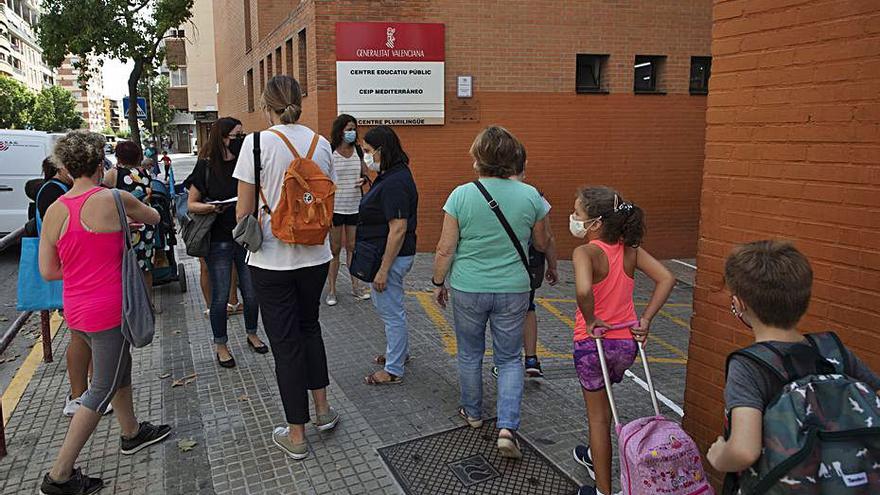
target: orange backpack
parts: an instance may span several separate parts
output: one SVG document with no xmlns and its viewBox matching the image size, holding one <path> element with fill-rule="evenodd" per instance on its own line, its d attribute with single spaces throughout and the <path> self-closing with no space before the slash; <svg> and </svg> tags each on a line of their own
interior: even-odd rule
<svg viewBox="0 0 880 495">
<path fill-rule="evenodd" d="M 282 185 L 280 199 L 274 211 L 270 212 L 272 233 L 276 238 L 285 243 L 301 245 L 320 245 L 324 243 L 331 227 L 336 187 L 333 182 L 312 159 L 315 150 L 319 140 L 319 135 L 315 133 L 306 157 L 302 157 L 283 133 L 273 129 L 271 131 L 284 141 L 294 157 L 285 174 Z"/>
</svg>

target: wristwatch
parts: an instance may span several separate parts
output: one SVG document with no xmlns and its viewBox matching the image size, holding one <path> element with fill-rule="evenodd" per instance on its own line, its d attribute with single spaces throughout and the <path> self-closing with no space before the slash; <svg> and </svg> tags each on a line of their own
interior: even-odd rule
<svg viewBox="0 0 880 495">
<path fill-rule="evenodd" d="M 434 286 L 437 287 L 444 287 L 445 285 L 445 280 L 440 282 L 441 283 L 436 282 L 432 277 L 431 281 Z"/>
</svg>

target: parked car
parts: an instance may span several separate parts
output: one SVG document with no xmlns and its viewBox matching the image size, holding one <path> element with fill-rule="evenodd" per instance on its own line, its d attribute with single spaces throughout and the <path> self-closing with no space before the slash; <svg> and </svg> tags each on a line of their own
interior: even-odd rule
<svg viewBox="0 0 880 495">
<path fill-rule="evenodd" d="M 51 134 L 41 131 L 17 130 L 0 130 L 0 234 L 9 233 L 24 225 L 28 220 L 28 209 L 30 201 L 25 192 L 25 185 L 28 181 L 42 176 L 42 162 L 46 156 L 50 155 L 55 143 L 64 134 Z"/>
<path fill-rule="evenodd" d="M 105 153 L 110 154 L 115 153 L 115 149 L 117 142 L 117 138 L 115 135 L 105 134 L 104 136 L 106 140 L 105 149 Z"/>
</svg>

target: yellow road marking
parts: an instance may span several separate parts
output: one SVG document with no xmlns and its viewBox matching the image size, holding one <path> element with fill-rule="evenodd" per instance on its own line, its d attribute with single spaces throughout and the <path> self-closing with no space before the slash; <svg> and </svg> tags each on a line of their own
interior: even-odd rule
<svg viewBox="0 0 880 495">
<path fill-rule="evenodd" d="M 444 315 L 433 300 L 432 293 L 421 291 L 409 291 L 408 294 L 415 296 L 426 313 L 439 330 L 445 350 L 451 357 L 457 353 L 457 345 L 453 328 Z M 537 351 L 539 356 L 547 358 L 564 359 L 571 359 L 571 353 L 562 353 L 553 351 L 547 348 L 539 341 L 537 345 Z M 555 316 L 573 328 L 574 324 L 568 317 L 543 298 L 537 298 L 538 302 Z M 681 358 L 648 357 L 649 362 L 672 364 L 686 364 L 688 360 Z M 682 353 L 670 344 L 666 343 L 672 351 Z M 661 342 L 657 336 L 652 338 Z M 661 345 L 666 342 L 662 341 Z"/>
<path fill-rule="evenodd" d="M 41 339 L 37 339 L 35 344 L 3 394 L 2 398 L 3 418 L 3 423 L 6 424 L 19 402 L 27 386 L 31 380 L 43 356 L 42 343 Z M 63 321 L 57 312 L 53 312 L 50 322 L 50 334 L 53 340 Z M 38 314 L 34 315 L 39 318 Z"/>
<path fill-rule="evenodd" d="M 660 315 L 665 317 L 687 330 L 690 331 L 690 327 L 688 322 L 665 311 L 661 310 L 659 312 Z"/>
<path fill-rule="evenodd" d="M 535 299 L 538 301 L 543 301 L 551 303 L 577 303 L 576 299 L 566 298 L 548 298 L 540 297 Z M 685 307 L 689 308 L 693 305 L 689 303 L 666 303 L 663 307 Z M 646 306 L 648 302 L 635 302 L 635 306 Z"/>
<path fill-rule="evenodd" d="M 560 320 L 567 324 L 569 327 L 574 328 L 575 323 L 571 318 L 564 314 L 550 302 L 543 299 L 538 299 L 538 302 L 548 311 Z M 679 364 L 685 364 L 687 361 L 687 356 L 679 349 L 658 336 L 652 335 L 650 340 L 655 341 L 675 354 L 679 355 L 682 358 L 676 362 Z M 649 362 L 664 362 L 662 361 L 655 361 L 656 358 L 649 358 Z"/>
<path fill-rule="evenodd" d="M 443 342 L 446 351 L 450 356 L 454 356 L 457 352 L 457 345 L 453 329 L 440 310 L 432 300 L 432 293 L 426 292 L 416 292 L 414 291 L 410 293 L 415 295 L 424 310 L 429 317 L 440 331 L 441 338 Z"/>
</svg>

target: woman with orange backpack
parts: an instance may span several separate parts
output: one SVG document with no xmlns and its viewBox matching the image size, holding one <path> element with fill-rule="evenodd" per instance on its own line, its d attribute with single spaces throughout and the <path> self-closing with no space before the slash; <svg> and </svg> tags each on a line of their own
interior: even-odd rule
<svg viewBox="0 0 880 495">
<path fill-rule="evenodd" d="M 329 383 L 326 355 L 319 320 L 319 305 L 332 255 L 327 237 L 332 219 L 334 181 L 330 143 L 309 128 L 297 123 L 301 114 L 302 94 L 299 83 L 289 76 L 279 75 L 270 79 L 261 98 L 261 105 L 271 128 L 245 137 L 233 176 L 239 180 L 236 216 L 241 223 L 250 215 L 257 213 L 262 241 L 249 247 L 248 261 L 264 327 L 275 360 L 276 376 L 286 418 L 287 426 L 274 428 L 272 442 L 288 456 L 297 460 L 307 458 L 309 451 L 305 436 L 305 425 L 312 420 L 319 432 L 334 429 L 340 416 L 328 403 L 326 387 Z M 309 390 L 315 403 L 316 418 L 309 415 Z"/>
</svg>

